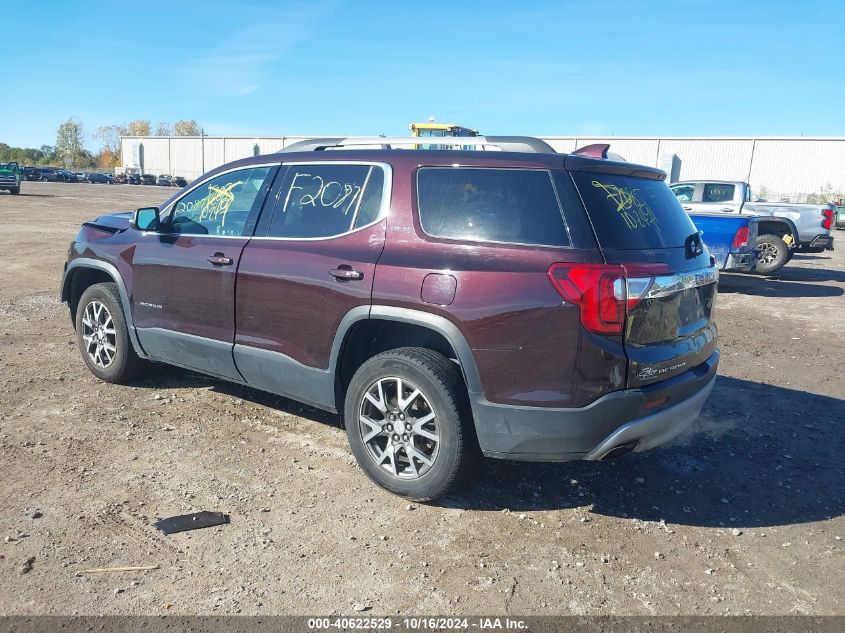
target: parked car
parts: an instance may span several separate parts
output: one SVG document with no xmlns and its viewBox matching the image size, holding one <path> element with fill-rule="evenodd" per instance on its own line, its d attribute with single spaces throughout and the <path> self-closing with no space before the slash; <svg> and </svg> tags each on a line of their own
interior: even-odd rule
<svg viewBox="0 0 845 633">
<path fill-rule="evenodd" d="M 845 205 L 840 205 L 842 206 L 837 206 L 837 210 L 835 218 L 835 227 L 838 229 L 845 229 Z"/>
<path fill-rule="evenodd" d="M 60 170 L 61 174 L 62 180 L 67 183 L 78 183 L 79 179 L 76 173 L 65 170 Z"/>
<path fill-rule="evenodd" d="M 533 137 L 459 138 L 462 146 L 492 145 L 508 151 L 400 151 L 365 148 L 385 143 L 384 139 L 320 139 L 299 143 L 275 155 L 246 158 L 214 169 L 158 207 L 102 216 L 84 224 L 70 246 L 61 291 L 75 325 L 80 353 L 91 372 L 103 381 L 123 384 L 149 368 L 145 361 L 168 362 L 342 413 L 352 452 L 368 477 L 389 491 L 420 501 L 446 494 L 468 469 L 478 448 L 485 456 L 523 460 L 606 460 L 666 442 L 692 424 L 713 387 L 719 358 L 713 314 L 718 272 L 701 237 L 655 168 L 607 160 L 607 147 L 592 146 L 564 156 Z M 455 141 L 444 138 L 430 141 L 439 147 Z"/>
<path fill-rule="evenodd" d="M 172 186 L 172 176 L 165 174 L 160 174 L 156 180 L 156 184 L 159 186 Z"/>
<path fill-rule="evenodd" d="M 127 183 L 129 184 L 136 185 L 140 185 L 141 183 L 141 178 L 139 174 L 128 174 L 126 175 Z"/>
<path fill-rule="evenodd" d="M 720 270 L 746 273 L 755 271 L 759 252 L 756 243 L 759 230 L 759 220 L 758 216 L 740 215 L 730 215 L 707 213 L 691 213 L 690 216 Z"/>
<path fill-rule="evenodd" d="M 758 256 L 757 272 L 769 274 L 779 269 L 790 260 L 794 252 L 822 252 L 827 249 L 833 250 L 833 238 L 830 234 L 834 210 L 833 205 L 818 205 L 764 202 L 755 200 L 750 186 L 746 182 L 709 180 L 705 181 L 683 181 L 671 185 L 671 189 L 687 212 L 703 212 L 734 213 L 764 216 L 759 225 L 760 233 L 757 238 Z"/>
<path fill-rule="evenodd" d="M 172 182 L 173 186 L 179 187 L 182 188 L 186 187 L 188 184 L 187 180 L 183 177 L 179 176 L 175 176 L 177 177 L 174 177 Z"/>
<path fill-rule="evenodd" d="M 23 170 L 23 178 L 28 181 L 37 181 L 41 179 L 40 169 L 36 167 L 32 166 L 26 166 Z"/>
<path fill-rule="evenodd" d="M 0 163 L 0 190 L 7 190 L 13 195 L 18 195 L 20 191 L 22 176 L 22 172 L 18 163 L 13 161 L 8 163 Z"/>
<path fill-rule="evenodd" d="M 38 171 L 39 180 L 45 182 L 63 182 L 64 178 L 60 171 L 62 171 L 52 168 L 40 168 Z"/>
<path fill-rule="evenodd" d="M 88 182 L 94 184 L 109 184 L 109 179 L 107 175 L 100 173 L 90 173 L 88 176 Z"/>
<path fill-rule="evenodd" d="M 86 182 L 88 174 L 87 174 L 83 172 L 75 172 L 76 177 L 78 182 Z"/>
<path fill-rule="evenodd" d="M 146 185 L 156 185 L 156 176 L 152 174 L 143 174 L 140 176 L 141 184 Z"/>
</svg>

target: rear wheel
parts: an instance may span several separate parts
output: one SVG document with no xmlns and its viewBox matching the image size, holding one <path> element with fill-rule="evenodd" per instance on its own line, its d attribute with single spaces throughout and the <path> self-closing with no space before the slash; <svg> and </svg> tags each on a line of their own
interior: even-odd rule
<svg viewBox="0 0 845 633">
<path fill-rule="evenodd" d="M 116 283 L 99 283 L 87 288 L 80 299 L 76 314 L 76 328 L 78 345 L 83 358 L 90 371 L 97 377 L 106 382 L 122 384 L 128 382 L 138 375 L 145 366 L 144 361 L 137 356 L 130 340 Z"/>
<path fill-rule="evenodd" d="M 396 494 L 418 501 L 429 501 L 449 493 L 469 469 L 477 452 L 471 418 L 465 405 L 465 387 L 458 367 L 443 355 L 424 348 L 400 348 L 377 355 L 365 362 L 354 375 L 347 391 L 344 414 L 346 429 L 352 451 L 362 469 L 375 483 Z"/>
<path fill-rule="evenodd" d="M 757 237 L 756 246 L 759 249 L 757 263 L 755 272 L 763 274 L 770 274 L 775 272 L 784 266 L 790 258 L 789 250 L 781 237 L 773 234 L 765 234 Z"/>
<path fill-rule="evenodd" d="M 15 187 L 9 188 L 10 194 L 14 195 L 18 195 L 20 192 L 20 187 L 19 186 Z"/>
</svg>

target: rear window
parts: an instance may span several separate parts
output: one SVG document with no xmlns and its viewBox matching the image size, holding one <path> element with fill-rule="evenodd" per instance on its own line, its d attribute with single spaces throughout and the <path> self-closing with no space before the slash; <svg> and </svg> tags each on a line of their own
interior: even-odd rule
<svg viewBox="0 0 845 633">
<path fill-rule="evenodd" d="M 570 242 L 550 173 L 542 170 L 470 168 L 460 167 L 428 168 L 419 169 L 417 179 L 419 216 L 422 229 L 430 236 L 465 240 L 535 245 L 569 246 Z"/>
<path fill-rule="evenodd" d="M 589 214 L 601 246 L 610 249 L 637 249 L 683 247 L 687 237 L 696 232 L 696 228 L 665 182 L 615 174 L 577 171 L 572 174 Z"/>
</svg>

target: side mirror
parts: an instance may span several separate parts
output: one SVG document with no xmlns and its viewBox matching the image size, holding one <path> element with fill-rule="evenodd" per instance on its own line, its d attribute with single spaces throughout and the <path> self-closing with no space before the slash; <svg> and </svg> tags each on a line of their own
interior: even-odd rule
<svg viewBox="0 0 845 633">
<path fill-rule="evenodd" d="M 133 228 L 143 231 L 157 231 L 159 227 L 159 209 L 156 207 L 150 207 L 146 208 L 141 208 L 136 210 L 130 223 Z"/>
</svg>

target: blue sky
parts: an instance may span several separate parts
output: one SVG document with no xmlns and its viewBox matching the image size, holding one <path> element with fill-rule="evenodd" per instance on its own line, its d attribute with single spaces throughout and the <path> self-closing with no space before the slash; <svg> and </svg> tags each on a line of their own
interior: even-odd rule
<svg viewBox="0 0 845 633">
<path fill-rule="evenodd" d="M 579 1 L 387 2 L 336 0 L 297 2 L 63 2 L 5 2 L 0 57 L 4 61 L 0 105 L 0 142 L 23 147 L 54 143 L 58 124 L 70 115 L 81 119 L 89 136 L 99 126 L 141 118 L 153 122 L 196 118 L 210 135 L 405 134 L 410 121 L 436 120 L 472 126 L 487 134 L 584 135 L 845 135 L 845 1 L 808 2 L 692 0 L 652 2 Z"/>
</svg>

